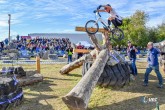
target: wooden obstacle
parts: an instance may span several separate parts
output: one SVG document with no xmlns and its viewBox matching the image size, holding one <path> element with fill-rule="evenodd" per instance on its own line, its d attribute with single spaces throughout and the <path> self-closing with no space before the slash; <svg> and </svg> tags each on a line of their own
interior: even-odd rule
<svg viewBox="0 0 165 110">
<path fill-rule="evenodd" d="M 82 32 L 86 32 L 86 31 L 85 27 L 76 27 L 75 30 L 78 31 Z M 98 32 L 105 33 L 103 32 L 107 32 L 105 29 L 101 28 L 99 28 Z M 90 30 L 92 32 L 96 31 L 96 28 L 90 28 L 87 30 Z"/>
<path fill-rule="evenodd" d="M 77 53 L 81 53 L 85 54 L 90 53 L 90 51 L 86 49 L 74 49 L 73 52 Z"/>
<path fill-rule="evenodd" d="M 87 71 L 80 81 L 78 83 L 67 95 L 62 98 L 63 102 L 67 105 L 69 109 L 74 110 L 86 110 L 88 105 L 91 94 L 99 79 L 99 78 L 103 72 L 104 69 L 108 62 L 113 62 L 110 58 L 109 54 L 112 47 L 110 44 L 109 37 L 109 35 L 107 31 L 103 29 L 100 29 L 97 31 L 102 33 L 103 41 L 103 45 L 99 45 L 99 44 L 95 35 L 93 34 L 88 34 L 89 37 L 95 47 L 95 50 L 92 51 L 88 54 L 73 62 L 69 64 L 64 66 L 60 71 L 61 74 L 67 74 L 74 69 L 78 68 L 86 61 L 93 59 L 94 63 L 92 65 Z M 76 27 L 76 31 L 86 32 L 85 28 L 83 27 Z M 122 80 L 120 77 L 122 76 L 118 76 L 118 78 Z M 91 31 L 96 29 L 91 28 Z M 116 57 L 118 58 L 120 62 L 120 58 Z M 108 61 L 109 60 L 111 61 Z"/>
</svg>

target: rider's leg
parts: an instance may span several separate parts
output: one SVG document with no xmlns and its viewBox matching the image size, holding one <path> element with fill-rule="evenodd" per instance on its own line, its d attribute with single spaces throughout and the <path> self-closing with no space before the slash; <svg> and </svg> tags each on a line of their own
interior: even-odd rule
<svg viewBox="0 0 165 110">
<path fill-rule="evenodd" d="M 111 25 L 111 21 L 109 19 L 108 21 L 108 25 L 110 26 Z"/>
<path fill-rule="evenodd" d="M 115 27 L 116 29 L 117 27 L 117 23 L 115 19 L 115 18 L 110 17 L 108 20 L 110 20 L 113 24 Z"/>
<path fill-rule="evenodd" d="M 117 28 L 117 24 L 116 20 L 113 19 L 112 22 L 115 27 L 116 28 Z"/>
</svg>

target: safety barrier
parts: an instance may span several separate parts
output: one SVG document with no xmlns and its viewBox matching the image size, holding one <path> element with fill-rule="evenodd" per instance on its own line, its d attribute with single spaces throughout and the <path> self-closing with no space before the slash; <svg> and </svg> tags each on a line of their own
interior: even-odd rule
<svg viewBox="0 0 165 110">
<path fill-rule="evenodd" d="M 0 64 L 23 64 L 27 65 L 32 64 L 36 64 L 36 60 L 0 60 Z M 65 64 L 68 62 L 64 61 L 54 60 L 55 61 L 49 60 L 42 60 L 41 59 L 40 64 Z"/>
</svg>

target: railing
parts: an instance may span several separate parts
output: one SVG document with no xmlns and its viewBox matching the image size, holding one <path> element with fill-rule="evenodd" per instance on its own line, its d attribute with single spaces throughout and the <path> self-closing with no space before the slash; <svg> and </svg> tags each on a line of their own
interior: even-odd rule
<svg viewBox="0 0 165 110">
<path fill-rule="evenodd" d="M 15 64 L 13 65 L 22 64 L 28 65 L 31 64 L 36 64 L 36 60 L 0 60 L 0 64 Z M 62 61 L 57 59 L 58 60 L 42 60 L 41 59 L 40 64 L 63 64 L 68 63 L 66 61 Z"/>
</svg>

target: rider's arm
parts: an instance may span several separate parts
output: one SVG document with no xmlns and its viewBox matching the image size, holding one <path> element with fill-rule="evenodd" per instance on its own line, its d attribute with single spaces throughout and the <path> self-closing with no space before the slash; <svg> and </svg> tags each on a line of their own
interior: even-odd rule
<svg viewBox="0 0 165 110">
<path fill-rule="evenodd" d="M 99 12 L 107 12 L 104 10 L 96 10 Z"/>
</svg>

